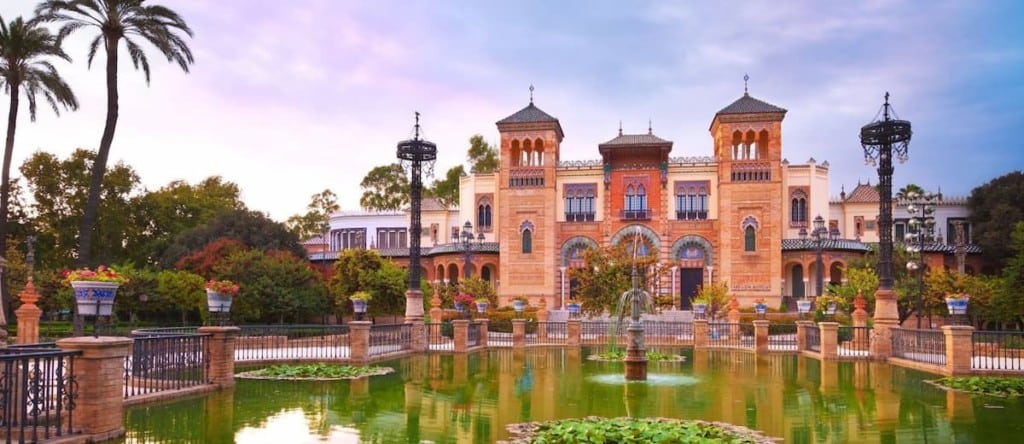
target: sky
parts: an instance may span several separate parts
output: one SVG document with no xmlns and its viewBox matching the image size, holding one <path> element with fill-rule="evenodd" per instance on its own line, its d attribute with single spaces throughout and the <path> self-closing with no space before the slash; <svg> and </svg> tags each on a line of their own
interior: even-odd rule
<svg viewBox="0 0 1024 444">
<path fill-rule="evenodd" d="M 805 1 L 768 2 L 544 1 L 484 2 L 474 1 L 212 0 L 152 0 L 178 12 L 195 32 L 190 42 L 196 61 L 187 75 L 147 46 L 153 71 L 150 85 L 131 65 L 122 46 L 119 84 L 120 116 L 110 162 L 122 161 L 136 170 L 146 188 L 153 191 L 177 179 L 195 183 L 214 174 L 240 185 L 245 204 L 280 221 L 305 212 L 312 195 L 328 188 L 336 192 L 343 210 L 358 210 L 361 178 L 373 167 L 394 162 L 396 143 L 411 137 L 415 112 L 420 111 L 423 136 L 439 146 L 435 178 L 464 160 L 470 136 L 481 133 L 491 144 L 500 140 L 494 123 L 529 104 L 531 84 L 536 106 L 559 119 L 566 135 L 561 148 L 561 160 L 598 159 L 597 145 L 616 136 L 621 121 L 625 133 L 645 133 L 650 120 L 654 134 L 674 142 L 672 157 L 712 155 L 709 125 L 716 112 L 742 96 L 746 74 L 750 95 L 789 110 L 783 124 L 783 156 L 793 163 L 829 161 L 831 194 L 863 182 L 877 183 L 877 171 L 865 164 L 858 136 L 862 126 L 875 120 L 887 90 L 897 116 L 913 123 L 909 162 L 895 165 L 894 188 L 910 183 L 958 197 L 996 177 L 1024 168 L 1024 1 Z M 42 105 L 33 123 L 24 107 L 19 114 L 12 175 L 27 157 L 39 150 L 65 157 L 77 147 L 97 149 L 106 114 L 102 49 L 91 70 L 86 65 L 87 44 L 95 31 L 83 28 L 64 44 L 74 61 L 55 64 L 79 97 L 81 109 L 56 116 Z M 18 15 L 31 16 L 36 0 L 1 0 L 0 15 L 8 22 Z M 9 96 L 2 96 L 0 106 L 9 107 Z"/>
</svg>

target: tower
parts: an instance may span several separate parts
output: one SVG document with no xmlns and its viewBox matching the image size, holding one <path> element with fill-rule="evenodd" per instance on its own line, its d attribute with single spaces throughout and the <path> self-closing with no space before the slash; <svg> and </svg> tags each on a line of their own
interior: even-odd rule
<svg viewBox="0 0 1024 444">
<path fill-rule="evenodd" d="M 556 259 L 559 249 L 556 243 L 557 218 L 555 205 L 557 201 L 555 172 L 558 164 L 560 144 L 564 136 L 559 120 L 537 108 L 533 102 L 531 85 L 531 100 L 526 107 L 496 123 L 500 134 L 500 167 L 497 177 L 497 192 L 494 198 L 497 210 L 496 237 L 500 246 L 499 255 L 501 264 L 498 291 L 503 303 L 513 296 L 529 296 L 532 304 L 539 303 L 539 297 L 550 293 L 551 289 L 556 287 Z"/>
<path fill-rule="evenodd" d="M 720 276 L 727 280 L 732 293 L 741 297 L 767 297 L 781 294 L 781 283 L 778 278 L 782 265 L 781 249 L 784 218 L 781 162 L 782 124 L 786 110 L 750 96 L 745 88 L 744 95 L 717 113 L 711 122 L 710 131 L 714 141 L 714 151 L 718 166 L 719 200 L 719 233 L 721 257 Z"/>
</svg>

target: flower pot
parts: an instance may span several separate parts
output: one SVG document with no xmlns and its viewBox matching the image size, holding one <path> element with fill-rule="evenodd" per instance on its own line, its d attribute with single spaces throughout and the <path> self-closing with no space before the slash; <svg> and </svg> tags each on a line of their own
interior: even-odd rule
<svg viewBox="0 0 1024 444">
<path fill-rule="evenodd" d="M 969 300 L 965 298 L 947 298 L 946 303 L 949 314 L 954 315 L 965 315 L 967 310 Z"/>
<path fill-rule="evenodd" d="M 361 314 L 365 314 L 367 309 L 367 301 L 362 299 L 353 299 L 352 301 L 354 313 Z"/>
<path fill-rule="evenodd" d="M 522 313 L 525 309 L 526 304 L 525 301 L 518 300 L 514 301 L 513 300 L 513 305 L 514 311 L 518 313 Z"/>
<path fill-rule="evenodd" d="M 766 314 L 767 309 L 767 305 L 763 304 L 758 304 L 756 305 L 755 306 L 755 312 L 760 315 L 762 315 Z"/>
<path fill-rule="evenodd" d="M 111 316 L 115 296 L 120 284 L 116 282 L 86 281 L 72 281 L 71 284 L 74 293 L 79 315 L 90 316 Z"/>
<path fill-rule="evenodd" d="M 699 318 L 703 318 L 705 316 L 707 308 L 707 304 L 701 303 L 694 303 L 693 306 L 695 316 Z"/>
<path fill-rule="evenodd" d="M 825 310 L 825 314 L 830 316 L 835 315 L 837 308 L 837 304 L 834 302 L 832 302 L 827 305 Z"/>
<path fill-rule="evenodd" d="M 809 312 L 811 308 L 811 301 L 809 300 L 798 300 L 797 303 L 798 312 L 801 314 L 805 314 Z"/>
<path fill-rule="evenodd" d="M 459 302 L 455 302 L 454 305 L 455 309 L 460 313 L 464 311 L 465 307 L 463 303 Z"/>
<path fill-rule="evenodd" d="M 208 310 L 212 313 L 225 313 L 230 312 L 233 297 L 210 290 L 206 290 L 207 294 Z"/>
<path fill-rule="evenodd" d="M 566 306 L 569 312 L 570 318 L 574 318 L 574 319 L 578 317 L 580 312 L 580 305 L 577 303 L 570 303 Z"/>
<path fill-rule="evenodd" d="M 476 305 L 478 313 L 485 313 L 489 304 L 486 302 L 477 302 Z"/>
</svg>

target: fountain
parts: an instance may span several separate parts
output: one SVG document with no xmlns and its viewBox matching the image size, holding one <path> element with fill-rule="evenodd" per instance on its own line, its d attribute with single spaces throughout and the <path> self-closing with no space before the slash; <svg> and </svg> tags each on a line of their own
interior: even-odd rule
<svg viewBox="0 0 1024 444">
<path fill-rule="evenodd" d="M 630 381 L 645 381 L 647 377 L 647 358 L 644 343 L 644 330 L 640 318 L 642 311 L 651 305 L 649 294 L 641 288 L 639 274 L 636 261 L 639 243 L 641 236 L 640 230 L 638 227 L 634 240 L 633 258 L 631 274 L 632 288 L 623 293 L 618 305 L 618 324 L 621 325 L 625 307 L 629 307 L 630 323 L 627 329 L 627 346 L 625 360 L 625 380 Z"/>
</svg>

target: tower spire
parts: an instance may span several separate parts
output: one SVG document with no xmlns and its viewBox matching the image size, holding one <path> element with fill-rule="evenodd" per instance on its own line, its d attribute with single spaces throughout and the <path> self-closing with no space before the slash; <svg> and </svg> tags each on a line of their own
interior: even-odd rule
<svg viewBox="0 0 1024 444">
<path fill-rule="evenodd" d="M 623 135 L 622 124 L 622 122 L 620 118 L 619 125 L 618 135 L 621 136 Z"/>
<path fill-rule="evenodd" d="M 652 129 L 652 121 L 650 117 L 649 119 L 649 123 L 648 134 L 651 135 L 653 134 Z"/>
<path fill-rule="evenodd" d="M 534 102 L 534 96 L 533 98 L 534 89 L 535 89 L 533 85 L 531 84 L 529 88 L 530 94 L 530 104 L 532 105 Z"/>
<path fill-rule="evenodd" d="M 745 96 L 749 95 L 748 92 L 748 87 L 749 75 L 745 73 L 744 78 L 743 76 L 744 82 L 744 94 Z"/>
</svg>

